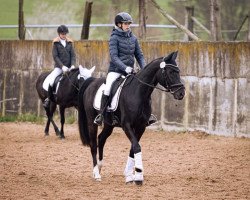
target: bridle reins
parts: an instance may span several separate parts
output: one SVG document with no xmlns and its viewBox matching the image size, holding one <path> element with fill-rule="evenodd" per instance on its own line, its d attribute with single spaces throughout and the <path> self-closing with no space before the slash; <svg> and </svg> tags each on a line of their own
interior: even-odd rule
<svg viewBox="0 0 250 200">
<path fill-rule="evenodd" d="M 153 85 L 150 84 L 145 82 L 138 78 L 135 74 L 131 74 L 131 77 L 132 75 L 134 79 L 135 78 L 141 83 L 150 87 L 160 90 L 160 91 L 169 92 L 172 94 L 173 94 L 182 89 L 185 88 L 183 84 L 181 83 L 174 84 L 170 85 L 167 83 L 167 88 L 165 89 L 163 89 L 157 86 Z M 162 75 L 164 76 L 165 69 L 166 67 L 170 67 L 177 71 L 178 70 L 179 72 L 179 70 L 178 66 L 171 64 L 166 64 L 164 68 L 162 68 Z M 175 90 L 173 90 L 173 88 L 177 88 L 175 87 L 179 87 Z M 165 76 L 164 78 L 166 78 Z"/>
<path fill-rule="evenodd" d="M 66 73 L 62 75 L 66 75 L 66 76 L 68 79 L 70 83 L 74 88 L 75 86 L 75 89 L 79 92 L 80 89 L 78 89 L 80 88 L 76 86 L 70 78 L 68 74 L 69 73 Z"/>
</svg>

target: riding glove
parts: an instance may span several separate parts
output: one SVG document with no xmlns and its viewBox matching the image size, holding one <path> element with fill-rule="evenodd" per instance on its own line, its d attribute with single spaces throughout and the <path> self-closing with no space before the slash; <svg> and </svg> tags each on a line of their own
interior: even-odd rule
<svg viewBox="0 0 250 200">
<path fill-rule="evenodd" d="M 70 71 L 73 69 L 75 69 L 75 66 L 73 65 L 69 68 L 69 72 Z"/>
<path fill-rule="evenodd" d="M 133 72 L 133 68 L 131 67 L 126 67 L 125 71 L 127 74 L 131 74 Z"/>
<path fill-rule="evenodd" d="M 65 73 L 69 71 L 69 68 L 65 66 L 62 66 L 63 73 Z"/>
</svg>

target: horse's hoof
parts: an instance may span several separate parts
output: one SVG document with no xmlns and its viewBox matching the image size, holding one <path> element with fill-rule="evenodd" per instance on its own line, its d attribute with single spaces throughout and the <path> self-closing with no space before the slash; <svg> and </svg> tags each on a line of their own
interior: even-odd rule
<svg viewBox="0 0 250 200">
<path fill-rule="evenodd" d="M 135 183 L 132 181 L 128 181 L 127 183 L 126 181 L 126 185 L 129 185 Z"/>
<path fill-rule="evenodd" d="M 57 136 L 60 136 L 61 134 L 59 130 L 57 130 L 59 129 L 55 130 Z"/>
<path fill-rule="evenodd" d="M 63 140 L 65 139 L 65 138 L 64 134 L 62 137 L 60 134 L 59 138 Z"/>
<path fill-rule="evenodd" d="M 143 181 L 134 181 L 136 185 L 141 186 L 143 183 Z"/>
<path fill-rule="evenodd" d="M 95 178 L 95 181 L 100 182 L 101 180 L 101 178 Z"/>
</svg>

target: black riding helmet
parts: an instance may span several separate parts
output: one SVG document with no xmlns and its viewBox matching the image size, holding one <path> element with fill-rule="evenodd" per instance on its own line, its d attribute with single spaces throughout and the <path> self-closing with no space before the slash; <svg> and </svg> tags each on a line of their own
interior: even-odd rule
<svg viewBox="0 0 250 200">
<path fill-rule="evenodd" d="M 69 32 L 68 28 L 66 28 L 68 27 L 64 25 L 60 25 L 57 29 L 58 34 L 68 34 Z"/>
<path fill-rule="evenodd" d="M 122 13 L 118 13 L 115 18 L 115 24 L 117 27 L 118 22 L 119 23 L 129 22 L 132 23 L 133 21 L 132 17 L 127 13 L 125 12 L 120 12 Z"/>
</svg>

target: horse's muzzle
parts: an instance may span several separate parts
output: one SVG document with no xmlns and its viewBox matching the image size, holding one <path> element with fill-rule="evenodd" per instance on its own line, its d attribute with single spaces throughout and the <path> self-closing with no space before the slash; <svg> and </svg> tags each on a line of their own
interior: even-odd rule
<svg viewBox="0 0 250 200">
<path fill-rule="evenodd" d="M 175 99 L 180 100 L 182 100 L 184 98 L 185 94 L 185 87 L 182 88 L 174 93 L 173 95 Z"/>
</svg>

